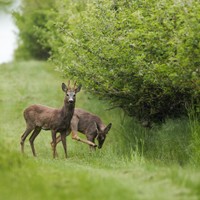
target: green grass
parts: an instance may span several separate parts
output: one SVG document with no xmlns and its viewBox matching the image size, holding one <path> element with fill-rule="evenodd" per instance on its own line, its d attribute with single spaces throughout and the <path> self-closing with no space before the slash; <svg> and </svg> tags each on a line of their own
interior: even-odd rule
<svg viewBox="0 0 200 200">
<path fill-rule="evenodd" d="M 52 159 L 52 152 L 50 147 L 51 135 L 49 131 L 42 131 L 35 141 L 36 150 L 38 157 L 34 158 L 27 138 L 25 145 L 25 156 L 20 153 L 20 138 L 25 128 L 25 123 L 22 115 L 24 108 L 31 104 L 38 103 L 54 107 L 58 107 L 62 106 L 63 100 L 63 93 L 61 89 L 61 83 L 68 81 L 60 77 L 59 73 L 54 71 L 52 66 L 44 62 L 30 61 L 5 64 L 0 66 L 0 142 L 0 199 L 12 200 L 37 199 L 60 199 L 87 200 L 98 199 L 119 200 L 117 199 L 136 200 L 143 199 L 154 200 L 167 199 L 174 200 L 184 200 L 192 199 L 196 200 L 200 198 L 200 170 L 188 162 L 189 159 L 188 152 L 190 136 L 190 129 L 188 123 L 185 119 L 174 121 L 169 120 L 166 124 L 161 127 L 155 127 L 149 131 L 142 128 L 130 118 L 124 116 L 121 110 L 106 110 L 110 106 L 104 102 L 99 101 L 85 92 L 84 87 L 80 94 L 77 94 L 77 102 L 76 106 L 83 108 L 100 115 L 105 123 L 113 122 L 113 126 L 102 149 L 95 152 L 90 152 L 87 145 L 72 140 L 70 135 L 67 139 L 69 159 L 64 159 L 64 154 L 61 143 L 58 147 L 59 158 Z M 180 164 L 180 160 L 185 163 L 181 168 Z"/>
</svg>

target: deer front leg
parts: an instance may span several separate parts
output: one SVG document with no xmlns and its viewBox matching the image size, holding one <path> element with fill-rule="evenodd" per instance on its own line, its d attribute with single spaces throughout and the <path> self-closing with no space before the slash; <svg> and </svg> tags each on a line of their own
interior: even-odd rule
<svg viewBox="0 0 200 200">
<path fill-rule="evenodd" d="M 67 133 L 63 132 L 61 134 L 60 132 L 60 137 L 62 142 L 65 154 L 65 158 L 67 158 L 67 151 L 66 138 L 66 134 Z M 56 139 L 57 139 L 57 138 L 56 137 Z M 57 141 L 56 140 L 56 142 L 57 142 Z"/>
<path fill-rule="evenodd" d="M 93 147 L 97 147 L 98 146 L 94 143 L 88 140 L 81 139 L 78 135 L 77 132 L 73 131 L 72 132 L 72 139 L 85 143 Z"/>
<path fill-rule="evenodd" d="M 93 136 L 89 135 L 90 136 L 86 135 L 88 141 L 93 142 L 91 143 L 95 143 L 95 139 L 96 135 L 91 135 Z M 91 151 L 96 150 L 97 144 L 95 147 L 91 145 L 89 145 L 89 147 Z"/>
<path fill-rule="evenodd" d="M 56 141 L 56 131 L 52 130 L 52 144 L 53 154 L 53 158 L 57 157 L 56 156 L 56 144 L 57 146 Z"/>
</svg>

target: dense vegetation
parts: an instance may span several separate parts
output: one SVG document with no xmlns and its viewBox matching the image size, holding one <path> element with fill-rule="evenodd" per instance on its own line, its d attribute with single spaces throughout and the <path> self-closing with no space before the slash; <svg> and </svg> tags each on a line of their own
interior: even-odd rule
<svg viewBox="0 0 200 200">
<path fill-rule="evenodd" d="M 28 199 L 33 200 L 38 199 L 61 200 L 65 199 L 82 200 L 104 199 L 113 200 L 138 200 L 143 199 L 154 200 L 167 199 L 178 200 L 199 199 L 200 195 L 199 187 L 200 185 L 199 158 L 199 144 L 195 144 L 199 139 L 193 140 L 199 132 L 200 128 L 199 124 L 189 124 L 187 120 L 168 121 L 161 127 L 155 127 L 150 130 L 142 128 L 129 117 L 124 118 L 121 110 L 112 110 L 106 111 L 108 105 L 96 99 L 83 90 L 77 95 L 77 99 L 76 106 L 93 112 L 99 115 L 105 123 L 113 122 L 113 126 L 101 150 L 97 149 L 96 152 L 91 153 L 87 145 L 72 140 L 70 135 L 67 139 L 69 158 L 65 160 L 62 145 L 58 144 L 58 152 L 59 156 L 56 160 L 52 158 L 52 151 L 50 147 L 51 135 L 50 131 L 42 131 L 35 141 L 35 146 L 38 157 L 33 158 L 28 138 L 25 143 L 25 155 L 22 156 L 20 149 L 20 137 L 25 129 L 25 123 L 23 117 L 23 110 L 30 104 L 38 103 L 54 107 L 58 107 L 62 106 L 64 97 L 61 88 L 61 83 L 68 81 L 58 76 L 60 75 L 52 69 L 55 67 L 46 62 L 30 61 L 23 61 L 0 65 L 0 108 L 1 112 L 0 119 L 0 198 L 8 200 L 23 200 Z M 79 134 L 81 137 L 85 138 L 83 135 Z"/>
<path fill-rule="evenodd" d="M 0 9 L 4 9 L 8 6 L 10 6 L 13 2 L 15 0 L 1 0 L 0 3 Z"/>
<path fill-rule="evenodd" d="M 123 137 L 114 139 L 124 143 L 124 148 L 117 148 L 119 155 L 132 155 L 132 150 L 149 159 L 175 162 L 181 164 L 191 163 L 195 164 L 199 163 L 199 140 L 200 136 L 199 123 L 199 87 L 200 83 L 199 72 L 199 12 L 200 6 L 196 0 L 188 2 L 183 0 L 177 2 L 171 1 L 138 1 L 126 2 L 121 0 L 117 1 L 69 1 L 55 2 L 49 1 L 41 2 L 24 0 L 21 13 L 14 13 L 20 30 L 20 38 L 22 43 L 17 50 L 16 55 L 28 55 L 34 58 L 43 58 L 43 51 L 47 52 L 45 59 L 51 55 L 50 59 L 61 73 L 69 78 L 76 79 L 83 83 L 85 90 L 97 96 L 110 102 L 109 107 L 117 107 L 121 108 L 132 117 L 136 117 L 143 125 L 150 126 L 152 122 L 168 122 L 163 126 L 169 131 L 161 131 L 159 126 L 155 125 L 151 131 L 140 128 L 131 118 L 129 123 L 124 122 L 120 131 Z M 172 122 L 170 118 L 176 117 L 180 117 Z M 25 47 L 28 43 L 29 48 Z"/>
<path fill-rule="evenodd" d="M 43 1 L 36 1 L 32 0 L 34 1 L 23 1 L 23 11 L 21 14 L 21 10 L 14 12 L 14 15 L 17 20 L 16 19 L 16 24 L 18 27 L 20 31 L 19 33 L 18 48 L 15 53 L 15 57 L 18 59 L 27 59 L 33 58 L 41 60 L 46 59 L 49 57 L 50 53 L 50 46 L 46 45 L 45 46 L 40 43 L 40 35 L 38 35 L 36 31 L 37 27 L 40 27 L 40 29 L 44 29 L 46 24 L 51 17 L 49 13 L 50 13 L 49 9 L 53 6 L 54 2 L 53 0 Z M 43 35 L 45 35 L 45 30 L 44 30 Z"/>
<path fill-rule="evenodd" d="M 132 1 L 115 0 L 111 1 L 95 0 L 66 0 L 58 1 L 48 0 L 44 1 L 22 0 L 22 10 L 14 14 L 19 30 L 19 47 L 15 53 L 17 59 L 48 59 L 52 62 L 36 61 L 16 61 L 12 63 L 0 65 L 0 173 L 0 198 L 8 200 L 39 199 L 85 199 L 132 200 L 147 199 L 151 200 L 170 199 L 177 200 L 200 199 L 200 173 L 199 169 L 200 159 L 199 88 L 200 83 L 199 72 L 199 19 L 200 7 L 197 0 L 185 1 L 160 0 Z M 23 117 L 23 110 L 30 104 L 38 103 L 53 107 L 60 107 L 63 102 L 63 93 L 60 86 L 62 82 L 66 82 L 69 78 L 83 83 L 83 89 L 77 96 L 76 107 L 80 107 L 99 115 L 107 125 L 111 121 L 112 127 L 102 149 L 91 153 L 87 145 L 72 140 L 71 136 L 67 137 L 69 159 L 65 160 L 61 144 L 58 145 L 58 158 L 53 160 L 50 146 L 51 136 L 50 131 L 42 131 L 35 141 L 35 146 L 38 157 L 33 158 L 28 138 L 25 143 L 25 156 L 20 153 L 20 137 L 26 127 Z M 150 126 L 152 122 L 166 122 L 160 124 L 156 123 L 149 129 L 142 127 L 137 120 L 142 121 L 143 125 Z M 98 101 L 99 97 L 107 101 Z M 54 71 L 56 64 L 58 72 Z"/>
<path fill-rule="evenodd" d="M 153 122 L 163 122 L 168 117 L 173 118 L 188 114 L 188 109 L 193 108 L 197 114 L 200 110 L 199 106 L 200 92 L 200 38 L 199 34 L 200 30 L 200 5 L 198 0 L 186 1 L 163 0 L 157 1 L 152 0 L 144 1 L 126 1 L 122 0 L 112 1 L 72 1 L 66 0 L 54 3 L 50 0 L 40 3 L 30 0 L 24 0 L 22 13 L 16 15 L 18 26 L 21 31 L 20 38 L 23 42 L 19 49 L 25 47 L 22 52 L 28 52 L 34 57 L 47 58 L 51 53 L 51 59 L 66 76 L 76 78 L 92 93 L 94 93 L 101 98 L 110 100 L 112 107 L 120 107 L 130 116 L 135 117 L 145 125 L 149 125 Z"/>
<path fill-rule="evenodd" d="M 127 199 L 147 199 L 151 200 L 170 199 L 177 200 L 200 199 L 200 173 L 199 169 L 200 159 L 199 87 L 199 19 L 200 7 L 197 0 L 185 1 L 160 0 L 132 1 L 115 0 L 111 1 L 69 0 L 56 1 L 48 0 L 44 1 L 22 0 L 23 4 L 21 11 L 14 14 L 18 26 L 20 30 L 19 39 L 19 47 L 15 53 L 16 58 L 23 59 L 48 59 L 52 62 L 30 61 L 16 61 L 12 63 L 0 65 L 0 173 L 0 198 L 8 200 L 41 199 L 57 200 L 64 199 L 106 199 L 110 200 Z M 72 140 L 71 136 L 67 137 L 69 159 L 65 160 L 61 144 L 58 145 L 58 158 L 53 160 L 50 146 L 51 136 L 50 131 L 42 131 L 35 141 L 35 146 L 38 157 L 33 158 L 28 138 L 25 144 L 25 156 L 20 153 L 20 137 L 26 127 L 23 117 L 23 110 L 30 104 L 38 103 L 53 107 L 60 107 L 63 102 L 63 93 L 60 86 L 62 82 L 66 82 L 69 78 L 83 83 L 83 89 L 77 96 L 76 107 L 80 107 L 99 115 L 107 125 L 111 121 L 112 127 L 102 149 L 91 153 L 87 145 Z M 151 122 L 166 122 L 161 124 L 155 124 L 149 129 L 142 127 L 134 117 L 148 127 Z M 97 97 L 109 100 L 100 102 Z M 56 65 L 59 72 L 54 71 Z"/>
</svg>

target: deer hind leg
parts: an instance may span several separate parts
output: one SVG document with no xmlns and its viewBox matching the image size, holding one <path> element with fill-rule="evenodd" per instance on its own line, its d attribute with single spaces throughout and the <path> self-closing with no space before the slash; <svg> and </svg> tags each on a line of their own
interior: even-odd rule
<svg viewBox="0 0 200 200">
<path fill-rule="evenodd" d="M 56 144 L 58 144 L 61 140 L 61 136 L 60 135 L 56 137 Z M 52 140 L 50 144 L 52 148 L 53 151 L 53 142 Z"/>
<path fill-rule="evenodd" d="M 31 147 L 33 155 L 34 156 L 36 156 L 34 145 L 34 141 L 36 137 L 37 137 L 41 130 L 41 128 L 40 127 L 36 127 L 33 132 L 29 140 L 30 142 Z"/>
<path fill-rule="evenodd" d="M 85 143 L 91 146 L 96 147 L 97 145 L 95 143 L 88 140 L 81 139 L 78 135 L 77 132 L 73 131 L 72 132 L 72 139 L 79 141 L 83 143 Z"/>
<path fill-rule="evenodd" d="M 56 145 L 61 141 L 61 137 L 60 134 L 57 138 L 56 136 Z M 52 140 L 50 144 L 51 146 L 53 152 L 54 150 L 54 145 Z M 55 151 L 55 157 L 58 157 L 58 154 L 56 150 Z"/>
<path fill-rule="evenodd" d="M 21 152 L 24 153 L 24 143 L 27 137 L 32 131 L 34 128 L 32 127 L 28 127 L 28 125 L 25 131 L 21 137 L 21 143 L 20 141 L 21 147 Z"/>
</svg>

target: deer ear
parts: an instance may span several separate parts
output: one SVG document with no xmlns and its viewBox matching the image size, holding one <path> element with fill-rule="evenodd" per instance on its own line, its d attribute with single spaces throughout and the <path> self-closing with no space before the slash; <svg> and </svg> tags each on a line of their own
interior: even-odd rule
<svg viewBox="0 0 200 200">
<path fill-rule="evenodd" d="M 77 93 L 81 90 L 82 85 L 80 84 L 75 90 L 76 94 Z"/>
<path fill-rule="evenodd" d="M 112 123 L 109 123 L 108 125 L 104 130 L 104 131 L 107 135 L 112 126 Z"/>
<path fill-rule="evenodd" d="M 65 92 L 67 92 L 67 87 L 65 83 L 62 83 L 62 90 Z"/>
</svg>

